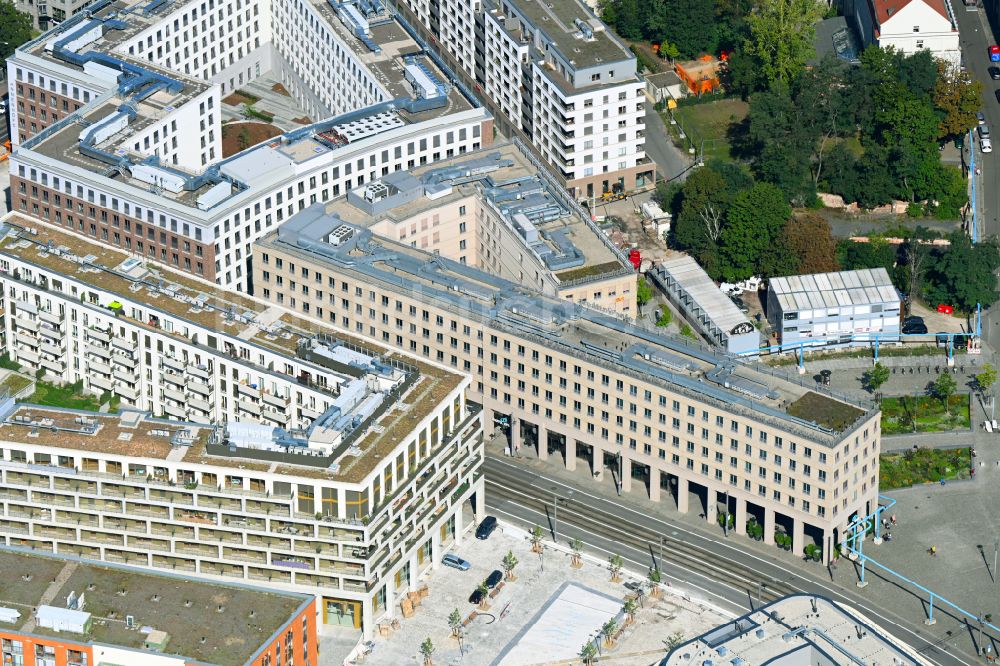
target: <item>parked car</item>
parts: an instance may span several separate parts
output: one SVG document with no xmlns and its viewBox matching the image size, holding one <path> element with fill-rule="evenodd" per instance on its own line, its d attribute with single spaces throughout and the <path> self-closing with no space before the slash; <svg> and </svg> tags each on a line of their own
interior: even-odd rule
<svg viewBox="0 0 1000 666">
<path fill-rule="evenodd" d="M 504 576 L 500 570 L 494 570 L 485 580 L 487 587 L 491 589 L 495 588 L 500 582 Z"/>
<path fill-rule="evenodd" d="M 978 126 L 978 132 L 982 138 L 990 138 L 990 130 L 987 124 L 982 124 Z"/>
<path fill-rule="evenodd" d="M 478 586 L 469 597 L 469 603 L 477 605 L 482 601 L 484 595 L 481 591 Z"/>
<path fill-rule="evenodd" d="M 988 72 L 992 80 L 1000 80 L 1000 67 L 990 66 L 988 69 Z"/>
<path fill-rule="evenodd" d="M 468 561 L 452 553 L 447 553 L 442 558 L 442 563 L 443 565 L 465 571 L 469 570 L 471 565 Z"/>
<path fill-rule="evenodd" d="M 985 124 L 986 120 L 984 115 L 981 111 L 976 113 L 977 121 L 979 125 Z"/>
<path fill-rule="evenodd" d="M 1000 102 L 1000 89 L 998 89 L 995 91 L 995 95 L 997 98 L 998 102 Z"/>
<path fill-rule="evenodd" d="M 990 139 L 986 138 L 982 138 L 980 141 L 981 152 L 986 153 L 992 153 L 992 144 Z"/>
<path fill-rule="evenodd" d="M 482 540 L 488 539 L 497 526 L 497 519 L 492 516 L 487 516 L 480 524 L 477 528 L 476 533 L 476 538 Z"/>
<path fill-rule="evenodd" d="M 903 334 L 910 335 L 918 335 L 927 334 L 928 332 L 927 326 L 921 321 L 920 322 L 906 323 L 905 322 L 901 330 Z"/>
</svg>

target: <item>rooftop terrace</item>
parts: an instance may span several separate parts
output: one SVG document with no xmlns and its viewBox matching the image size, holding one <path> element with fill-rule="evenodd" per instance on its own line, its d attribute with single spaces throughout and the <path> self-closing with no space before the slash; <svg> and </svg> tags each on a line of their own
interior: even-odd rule
<svg viewBox="0 0 1000 666">
<path fill-rule="evenodd" d="M 286 454 L 271 471 L 354 482 L 362 480 L 394 446 L 463 381 L 462 376 L 385 349 L 341 331 L 286 312 L 262 302 L 158 267 L 147 266 L 122 253 L 46 226 L 37 237 L 24 229 L 38 228 L 27 219 L 11 214 L 4 219 L 6 236 L 0 237 L 0 255 L 14 256 L 65 277 L 111 293 L 120 301 L 138 303 L 231 337 L 301 360 L 300 345 L 319 336 L 362 349 L 386 362 L 396 361 L 415 368 L 414 379 L 404 384 L 405 388 L 372 422 L 360 428 L 350 442 L 358 447 L 356 454 L 339 452 L 329 457 Z M 201 425 L 196 437 L 188 445 L 185 461 L 224 466 L 237 464 L 260 470 L 270 469 L 272 462 L 254 462 L 255 453 L 241 451 L 239 460 L 214 456 L 206 453 L 211 427 Z M 116 430 L 109 428 L 109 445 L 103 435 L 77 439 L 53 434 L 52 447 L 64 444 L 70 448 L 113 447 L 108 452 L 121 452 Z M 165 458 L 171 450 L 168 437 L 149 441 L 141 440 L 134 455 Z M 151 323 L 131 319 L 123 307 L 119 317 L 158 332 L 171 333 Z M 336 458 L 341 463 L 334 470 L 326 469 Z M 174 327 L 172 334 L 191 342 Z M 47 414 L 43 418 L 56 418 L 57 414 Z"/>
<path fill-rule="evenodd" d="M 789 412 L 787 407 L 807 393 L 809 388 L 777 375 L 766 375 L 734 357 L 679 339 L 659 334 L 575 304 L 544 297 L 488 273 L 371 233 L 331 216 L 323 216 L 319 207 L 310 208 L 295 216 L 258 244 L 259 249 L 272 246 L 333 267 L 338 271 L 439 306 L 463 318 L 480 321 L 493 328 L 507 330 L 551 348 L 645 381 L 654 381 L 730 410 L 743 411 L 819 442 L 832 445 L 839 441 L 838 433 L 850 431 L 875 414 L 873 405 L 860 404 L 849 423 L 840 423 L 838 428 Z M 337 228 L 338 245 L 330 243 L 331 233 Z"/>
<path fill-rule="evenodd" d="M 661 661 L 661 666 L 688 666 L 692 664 L 726 663 L 741 666 L 779 661 L 786 666 L 807 666 L 818 663 L 852 666 L 859 664 L 893 664 L 897 666 L 929 666 L 929 662 L 908 645 L 894 637 L 862 615 L 824 597 L 799 594 L 778 599 L 675 648 Z"/>
<path fill-rule="evenodd" d="M 244 664 L 310 600 L 306 595 L 270 592 L 262 589 L 190 580 L 181 577 L 141 572 L 125 568 L 81 563 L 38 554 L 27 555 L 0 548 L 0 570 L 9 584 L 0 588 L 0 607 L 11 608 L 21 613 L 18 620 L 4 629 L 65 640 L 99 643 L 141 650 L 148 635 L 138 628 L 147 627 L 168 633 L 169 638 L 162 652 L 202 663 L 226 665 Z M 83 635 L 36 627 L 33 610 L 41 604 L 64 608 L 71 592 L 86 599 L 83 611 L 91 614 L 91 632 Z M 135 629 L 126 627 L 125 616 L 135 617 Z M 50 589 L 60 574 L 66 581 Z"/>
</svg>

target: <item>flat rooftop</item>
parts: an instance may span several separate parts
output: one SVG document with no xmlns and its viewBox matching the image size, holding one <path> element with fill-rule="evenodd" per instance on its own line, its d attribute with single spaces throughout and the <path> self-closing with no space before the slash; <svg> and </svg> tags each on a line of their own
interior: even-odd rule
<svg viewBox="0 0 1000 666">
<path fill-rule="evenodd" d="M 0 568 L 9 584 L 0 589 L 0 606 L 21 612 L 14 625 L 3 623 L 4 629 L 57 639 L 105 644 L 141 650 L 149 633 L 145 628 L 168 633 L 168 638 L 162 654 L 183 656 L 188 661 L 225 665 L 244 664 L 310 600 L 307 596 L 151 573 L 126 568 L 70 561 L 40 554 L 29 555 L 0 548 Z M 70 592 L 85 598 L 84 612 L 91 614 L 91 632 L 86 635 L 54 631 L 36 626 L 34 609 L 43 604 L 65 608 Z M 135 619 L 136 629 L 127 628 L 125 620 L 128 615 Z"/>
<path fill-rule="evenodd" d="M 259 241 L 258 248 L 273 247 L 307 258 L 367 283 L 379 284 L 497 329 L 507 330 L 552 349 L 558 349 L 644 381 L 654 381 L 730 410 L 743 411 L 824 444 L 836 444 L 839 440 L 835 433 L 852 429 L 876 412 L 872 405 L 860 403 L 857 418 L 841 430 L 789 413 L 786 408 L 808 392 L 804 386 L 775 375 L 765 374 L 735 358 L 681 339 L 654 333 L 574 303 L 549 298 L 489 273 L 372 233 L 369 229 L 354 227 L 333 216 L 323 216 L 321 206 L 311 207 L 288 220 L 277 231 Z M 340 239 L 337 246 L 328 241 L 336 228 Z"/>
<path fill-rule="evenodd" d="M 87 285 L 119 295 L 120 299 L 160 310 L 175 317 L 298 359 L 299 342 L 319 335 L 364 349 L 383 359 L 397 360 L 417 369 L 418 379 L 354 442 L 360 449 L 357 455 L 344 455 L 336 472 L 316 465 L 334 461 L 315 456 L 288 454 L 272 469 L 272 462 L 256 462 L 251 455 L 221 458 L 206 453 L 212 427 L 177 424 L 181 428 L 199 428 L 185 455 L 185 461 L 224 466 L 235 466 L 351 482 L 360 481 L 463 380 L 463 376 L 367 342 L 340 330 L 289 313 L 265 303 L 171 271 L 138 262 L 123 253 L 10 213 L 4 220 L 6 227 L 0 227 L 0 255 L 13 256 Z M 137 440 L 135 455 L 164 458 L 171 452 L 169 437 Z M 109 446 L 94 436 L 73 442 L 72 437 L 62 437 L 52 445 L 83 449 Z M 133 319 L 123 312 L 120 317 L 161 334 L 171 334 L 163 328 Z M 112 450 L 105 452 L 122 452 L 116 429 L 109 428 Z M 39 235 L 27 233 L 26 228 L 41 228 Z M 73 420 L 78 414 L 70 412 L 62 415 Z M 40 442 L 34 436 L 27 442 Z M 58 413 L 45 416 L 56 418 Z"/>
<path fill-rule="evenodd" d="M 739 309 L 729 297 L 724 294 L 692 257 L 685 255 L 679 257 L 662 261 L 661 266 L 677 283 L 710 317 L 719 328 L 727 332 L 732 331 L 736 326 L 750 322 L 746 315 Z"/>
<path fill-rule="evenodd" d="M 661 666 L 688 666 L 692 664 L 724 663 L 742 666 L 778 661 L 785 666 L 807 666 L 818 663 L 852 666 L 859 664 L 893 664 L 897 666 L 931 666 L 929 662 L 907 644 L 899 640 L 861 614 L 824 597 L 799 594 L 778 599 L 675 648 L 660 662 Z"/>
<path fill-rule="evenodd" d="M 447 103 L 444 107 L 415 113 L 400 111 L 409 122 L 451 114 L 472 108 L 471 104 L 461 91 L 452 86 L 449 75 L 442 71 L 432 59 L 427 56 L 422 45 L 416 41 L 392 11 L 386 8 L 384 3 L 368 3 L 368 7 L 377 7 L 382 11 L 366 16 L 360 5 L 351 3 L 368 26 L 368 36 L 363 40 L 346 24 L 327 0 L 311 0 L 314 7 L 326 21 L 340 40 L 347 44 L 388 94 L 390 99 L 416 98 L 416 91 L 405 75 L 406 58 L 415 58 L 435 82 L 449 87 Z"/>
<path fill-rule="evenodd" d="M 632 270 L 610 247 L 610 243 L 599 229 L 576 212 L 572 202 L 560 189 L 548 182 L 514 145 L 508 143 L 464 154 L 409 170 L 408 175 L 394 174 L 355 189 L 352 193 L 328 203 L 326 211 L 362 228 L 386 223 L 397 224 L 464 198 L 475 196 L 485 205 L 497 210 L 513 231 L 537 257 L 540 263 L 562 281 Z M 384 199 L 371 201 L 364 198 L 381 184 L 392 194 Z"/>
<path fill-rule="evenodd" d="M 774 278 L 768 281 L 768 289 L 775 294 L 782 311 L 823 310 L 834 308 L 877 305 L 897 303 L 901 300 L 885 268 L 876 268 Z M 824 311 L 815 316 L 827 316 Z"/>
<path fill-rule="evenodd" d="M 571 62 L 578 69 L 633 59 L 634 55 L 615 38 L 604 24 L 582 3 L 577 0 L 510 0 L 511 4 L 536 28 L 542 30 L 547 38 L 553 42 L 565 59 Z M 587 25 L 592 36 L 586 37 L 578 25 L 578 21 Z"/>
</svg>

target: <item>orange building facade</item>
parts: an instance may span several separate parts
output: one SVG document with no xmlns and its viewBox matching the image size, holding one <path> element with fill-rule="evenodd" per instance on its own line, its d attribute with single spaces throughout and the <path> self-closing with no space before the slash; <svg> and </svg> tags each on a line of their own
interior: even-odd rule
<svg viewBox="0 0 1000 666">
<path fill-rule="evenodd" d="M 152 651 L 56 638 L 5 630 L 0 626 L 0 666 L 96 666 L 100 664 L 120 664 L 124 666 L 207 666 L 213 662 L 193 661 L 181 656 Z M 318 662 L 318 646 L 316 632 L 316 600 L 312 597 L 302 605 L 293 617 L 280 627 L 244 666 L 316 666 Z"/>
</svg>

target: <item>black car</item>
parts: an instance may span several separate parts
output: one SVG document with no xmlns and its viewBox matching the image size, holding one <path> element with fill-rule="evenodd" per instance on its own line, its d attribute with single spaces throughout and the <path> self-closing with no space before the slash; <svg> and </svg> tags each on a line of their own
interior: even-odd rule
<svg viewBox="0 0 1000 666">
<path fill-rule="evenodd" d="M 491 589 L 495 588 L 497 584 L 499 584 L 502 579 L 503 575 L 500 570 L 494 570 L 485 580 L 486 586 Z"/>
<path fill-rule="evenodd" d="M 482 540 L 488 539 L 497 526 L 497 519 L 492 516 L 487 516 L 480 524 L 477 528 L 476 533 L 476 538 Z"/>
<path fill-rule="evenodd" d="M 1000 89 L 998 89 L 995 91 L 995 95 L 997 98 L 998 102 L 1000 102 Z"/>
<path fill-rule="evenodd" d="M 469 597 L 469 603 L 474 604 L 480 604 L 484 596 L 481 590 L 477 587 Z"/>
<path fill-rule="evenodd" d="M 988 72 L 992 80 L 1000 80 L 1000 67 L 994 66 L 990 66 L 988 69 Z"/>
</svg>

